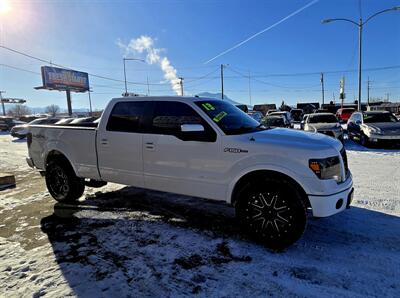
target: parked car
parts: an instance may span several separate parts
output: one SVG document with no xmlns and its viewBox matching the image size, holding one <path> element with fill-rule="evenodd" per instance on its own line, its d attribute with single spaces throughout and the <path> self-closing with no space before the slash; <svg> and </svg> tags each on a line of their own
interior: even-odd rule
<svg viewBox="0 0 400 298">
<path fill-rule="evenodd" d="M 347 123 L 347 130 L 350 139 L 357 139 L 364 146 L 368 146 L 372 144 L 393 145 L 400 145 L 400 121 L 391 113 L 387 111 L 371 111 L 367 112 L 354 112 Z"/>
<path fill-rule="evenodd" d="M 269 115 L 270 116 L 266 116 L 262 121 L 262 122 L 265 126 L 270 128 L 279 127 L 290 127 L 290 123 L 288 123 L 285 117 L 281 116 L 277 116 Z"/>
<path fill-rule="evenodd" d="M 262 120 L 264 116 L 263 115 L 260 111 L 249 111 L 248 114 L 249 115 L 254 119 L 260 123 L 261 123 Z"/>
<path fill-rule="evenodd" d="M 70 123 L 77 118 L 65 118 L 63 119 L 62 119 L 55 123 L 57 125 L 65 125 Z"/>
<path fill-rule="evenodd" d="M 17 120 L 12 117 L 2 116 L 0 116 L 0 131 L 7 131 L 12 130 L 10 129 L 16 125 L 25 124 L 26 122 L 21 121 Z"/>
<path fill-rule="evenodd" d="M 301 122 L 303 113 L 303 110 L 301 109 L 292 109 L 290 112 L 291 116 L 293 120 L 293 121 L 297 122 Z"/>
<path fill-rule="evenodd" d="M 274 116 L 281 116 L 285 117 L 290 127 L 292 124 L 292 120 L 291 113 L 287 111 L 277 111 L 275 112 L 270 113 L 267 115 Z"/>
<path fill-rule="evenodd" d="M 48 125 L 53 124 L 60 120 L 59 118 L 39 118 L 28 123 L 17 125 L 12 128 L 10 132 L 10 134 L 14 137 L 16 137 L 22 139 L 26 137 L 29 132 L 29 126 L 32 125 Z"/>
<path fill-rule="evenodd" d="M 337 110 L 336 115 L 339 121 L 343 123 L 347 122 L 350 117 L 351 117 L 352 113 L 354 113 L 355 109 L 353 108 L 341 108 Z"/>
<path fill-rule="evenodd" d="M 300 238 L 306 227 L 308 208 L 315 217 L 326 217 L 345 210 L 351 203 L 353 191 L 351 174 L 348 168 L 345 147 L 335 139 L 321 135 L 279 128 L 268 129 L 226 101 L 197 97 L 142 97 L 138 96 L 111 99 L 104 111 L 97 127 L 69 126 L 32 126 L 28 144 L 28 164 L 43 172 L 49 192 L 59 202 L 69 202 L 77 200 L 83 194 L 86 181 L 112 182 L 139 187 L 222 201 L 233 205 L 239 222 L 250 234 L 270 248 L 281 249 L 290 245 Z"/>
<path fill-rule="evenodd" d="M 269 115 L 275 112 L 279 112 L 279 110 L 275 109 L 269 109 L 266 114 L 267 115 Z"/>
<path fill-rule="evenodd" d="M 76 118 L 72 120 L 69 124 L 70 125 L 74 125 L 85 124 L 92 123 L 98 118 L 96 117 L 84 117 L 80 118 Z"/>
<path fill-rule="evenodd" d="M 331 113 L 313 113 L 308 116 L 305 121 L 304 126 L 304 131 L 313 131 L 327 135 L 333 137 L 337 139 L 343 143 L 344 141 L 344 136 L 343 129 L 335 115 Z"/>
</svg>

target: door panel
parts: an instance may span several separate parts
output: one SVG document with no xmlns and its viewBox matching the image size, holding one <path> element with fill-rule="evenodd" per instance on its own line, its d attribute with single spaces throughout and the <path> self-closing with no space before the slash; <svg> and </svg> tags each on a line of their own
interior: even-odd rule
<svg viewBox="0 0 400 298">
<path fill-rule="evenodd" d="M 145 187 L 165 191 L 214 199 L 225 200 L 226 186 L 222 181 L 221 175 L 224 170 L 224 166 L 220 159 L 221 150 L 220 145 L 220 141 L 215 132 L 205 122 L 191 107 L 184 103 L 171 101 L 155 102 L 154 114 L 151 120 L 151 133 L 143 134 L 143 149 L 144 171 Z M 199 139 L 209 141 L 185 141 L 179 137 L 180 131 L 180 124 L 202 124 L 205 128 L 205 134 L 210 136 L 210 138 L 199 135 Z"/>
<path fill-rule="evenodd" d="M 97 141 L 98 155 L 98 160 L 99 168 L 102 179 L 107 181 L 140 187 L 144 187 L 143 170 L 143 150 L 142 121 L 147 108 L 147 102 L 133 101 L 118 102 L 114 107 L 108 120 L 107 126 L 99 130 Z"/>
</svg>

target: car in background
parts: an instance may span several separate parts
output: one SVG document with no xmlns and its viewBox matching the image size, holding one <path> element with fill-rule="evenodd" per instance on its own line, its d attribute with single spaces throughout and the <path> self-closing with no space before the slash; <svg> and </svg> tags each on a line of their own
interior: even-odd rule
<svg viewBox="0 0 400 298">
<path fill-rule="evenodd" d="M 55 123 L 55 125 L 65 125 L 70 123 L 77 118 L 65 118 L 63 119 L 62 119 Z"/>
<path fill-rule="evenodd" d="M 22 139 L 26 137 L 29 132 L 29 126 L 32 125 L 49 125 L 54 124 L 61 119 L 57 118 L 40 118 L 32 121 L 28 123 L 17 125 L 12 128 L 10 132 L 11 136 L 16 137 Z"/>
<path fill-rule="evenodd" d="M 270 115 L 270 114 L 275 112 L 279 112 L 279 110 L 275 109 L 269 109 L 266 114 L 266 115 Z"/>
<path fill-rule="evenodd" d="M 21 121 L 17 120 L 12 117 L 11 117 L 4 116 L 0 117 L 0 131 L 7 131 L 11 130 L 14 126 L 22 124 L 26 124 L 26 122 Z"/>
<path fill-rule="evenodd" d="M 354 112 L 347 122 L 347 130 L 350 139 L 357 139 L 362 145 L 367 147 L 372 144 L 391 145 L 400 145 L 400 121 L 391 113 L 387 111 L 370 111 L 366 112 Z"/>
<path fill-rule="evenodd" d="M 235 106 L 237 107 L 246 113 L 250 112 L 249 111 L 247 105 L 243 104 L 239 104 Z"/>
<path fill-rule="evenodd" d="M 68 124 L 71 125 L 77 125 L 93 123 L 98 117 L 84 117 L 80 118 L 76 118 Z"/>
<path fill-rule="evenodd" d="M 312 131 L 324 134 L 335 138 L 339 140 L 343 143 L 344 141 L 344 136 L 343 129 L 335 115 L 331 113 L 312 113 L 314 114 L 309 114 L 305 121 L 304 126 L 304 131 Z"/>
<path fill-rule="evenodd" d="M 301 109 L 292 109 L 290 112 L 291 116 L 293 120 L 293 121 L 300 122 L 302 120 L 303 110 Z"/>
<path fill-rule="evenodd" d="M 285 117 L 281 116 L 277 116 L 269 115 L 264 118 L 261 123 L 265 125 L 264 126 L 271 128 L 280 127 L 290 127 L 290 123 L 287 121 Z"/>
<path fill-rule="evenodd" d="M 355 111 L 355 109 L 353 108 L 341 108 L 337 110 L 336 115 L 336 116 L 340 122 L 347 122 L 348 120 Z"/>
<path fill-rule="evenodd" d="M 286 111 L 278 111 L 270 113 L 267 115 L 276 116 L 281 116 L 285 117 L 287 121 L 290 125 L 288 126 L 292 126 L 292 120 L 293 120 L 290 112 Z"/>
<path fill-rule="evenodd" d="M 310 114 L 303 114 L 302 119 L 300 123 L 300 129 L 303 130 L 304 130 L 304 125 L 307 119 Z"/>
<path fill-rule="evenodd" d="M 259 111 L 249 111 L 248 114 L 250 116 L 257 121 L 261 123 L 262 119 L 264 118 L 263 114 Z"/>
</svg>

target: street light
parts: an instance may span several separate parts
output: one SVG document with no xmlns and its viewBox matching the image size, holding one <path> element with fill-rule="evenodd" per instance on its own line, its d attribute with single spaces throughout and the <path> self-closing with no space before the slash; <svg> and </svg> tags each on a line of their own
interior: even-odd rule
<svg viewBox="0 0 400 298">
<path fill-rule="evenodd" d="M 125 92 L 126 96 L 128 92 L 127 91 L 127 87 L 126 70 L 126 62 L 127 60 L 140 61 L 145 63 L 145 60 L 141 59 L 133 58 L 123 58 L 124 74 L 125 90 Z"/>
<path fill-rule="evenodd" d="M 322 24 L 325 24 L 330 23 L 336 21 L 344 21 L 349 22 L 355 25 L 359 28 L 359 57 L 358 78 L 358 110 L 361 111 L 361 83 L 362 85 L 361 79 L 362 57 L 362 30 L 364 25 L 370 20 L 376 16 L 383 13 L 391 11 L 400 11 L 400 6 L 396 6 L 396 7 L 391 8 L 380 11 L 372 15 L 365 20 L 364 22 L 360 16 L 359 23 L 349 19 L 343 18 L 326 19 L 322 21 Z"/>
</svg>

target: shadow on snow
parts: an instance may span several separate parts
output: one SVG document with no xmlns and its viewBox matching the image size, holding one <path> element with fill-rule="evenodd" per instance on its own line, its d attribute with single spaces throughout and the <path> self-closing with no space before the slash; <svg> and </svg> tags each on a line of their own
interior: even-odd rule
<svg viewBox="0 0 400 298">
<path fill-rule="evenodd" d="M 55 204 L 53 215 L 43 218 L 41 222 L 42 229 L 47 235 L 53 247 L 55 257 L 67 281 L 77 296 L 117 294 L 124 296 L 158 296 L 202 294 L 207 295 L 232 295 L 249 291 L 253 296 L 307 294 L 310 288 L 328 287 L 327 293 L 349 296 L 355 293 L 368 295 L 383 294 L 391 295 L 400 289 L 400 285 L 389 279 L 382 281 L 385 291 L 372 287 L 379 274 L 399 274 L 400 260 L 397 252 L 400 242 L 400 222 L 398 217 L 355 207 L 335 216 L 321 219 L 310 219 L 304 237 L 282 254 L 274 253 L 249 240 L 236 224 L 233 208 L 223 203 L 129 187 L 120 190 L 89 196 L 77 205 Z"/>
</svg>

